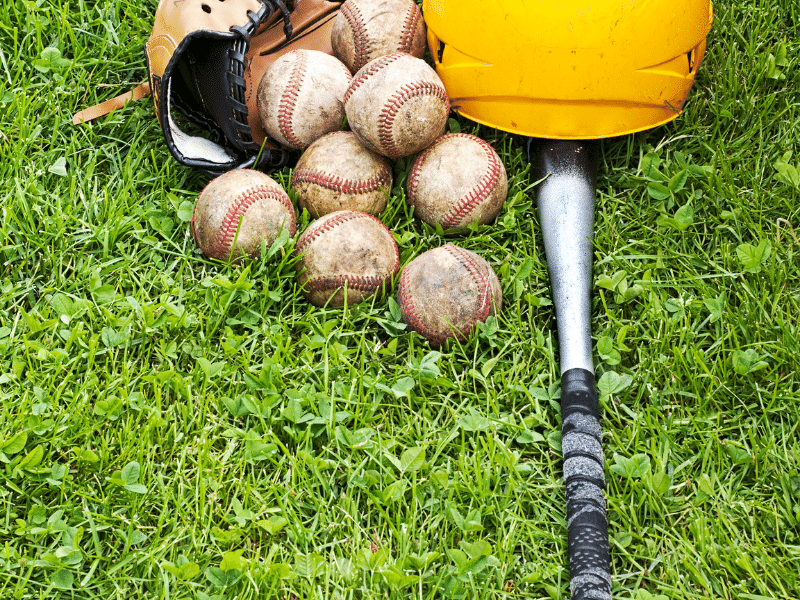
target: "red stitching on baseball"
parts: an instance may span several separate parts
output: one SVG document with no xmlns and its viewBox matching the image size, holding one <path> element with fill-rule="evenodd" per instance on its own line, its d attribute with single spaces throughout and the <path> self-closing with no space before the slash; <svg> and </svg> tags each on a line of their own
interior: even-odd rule
<svg viewBox="0 0 800 600">
<path fill-rule="evenodd" d="M 208 248 L 208 255 L 220 258 L 227 257 L 230 253 L 242 217 L 253 204 L 264 199 L 271 198 L 279 201 L 288 209 L 290 220 L 289 233 L 293 236 L 296 229 L 296 221 L 294 211 L 291 202 L 284 192 L 262 185 L 246 190 L 234 200 L 226 212 L 221 225 Z"/>
<path fill-rule="evenodd" d="M 407 182 L 407 192 L 408 190 L 407 201 L 411 207 L 415 206 L 416 202 L 416 192 L 422 165 L 430 153 L 440 142 L 442 140 L 447 138 L 449 134 L 448 135 L 442 136 L 426 149 L 416 158 L 408 175 Z"/>
<path fill-rule="evenodd" d="M 412 3 L 408 10 L 404 23 L 400 40 L 400 48 L 403 52 L 410 53 L 413 42 L 413 36 L 421 16 L 421 12 L 416 4 Z"/>
<path fill-rule="evenodd" d="M 303 142 L 297 138 L 293 130 L 293 115 L 299 92 L 306 69 L 307 57 L 304 52 L 296 52 L 297 59 L 294 63 L 286 88 L 281 96 L 278 112 L 278 121 L 279 131 L 286 141 L 295 146 L 304 146 Z"/>
<path fill-rule="evenodd" d="M 371 40 L 368 36 L 362 14 L 358 6 L 353 2 L 346 2 L 341 5 L 340 11 L 347 21 L 351 29 L 352 33 L 354 48 L 354 55 L 353 72 L 358 71 L 368 62 L 371 51 Z"/>
<path fill-rule="evenodd" d="M 307 229 L 295 246 L 295 255 L 301 255 L 311 243 L 326 231 L 330 231 L 343 223 L 359 218 L 365 218 L 373 221 L 383 228 L 392 244 L 394 251 L 394 262 L 388 273 L 384 276 L 346 275 L 330 277 L 322 277 L 310 278 L 304 285 L 305 290 L 309 292 L 342 288 L 346 282 L 350 288 L 365 292 L 373 293 L 381 286 L 385 286 L 398 271 L 400 264 L 399 248 L 395 242 L 391 231 L 378 219 L 374 216 L 356 211 L 343 211 L 342 213 L 331 218 L 321 224 L 315 229 Z"/>
<path fill-rule="evenodd" d="M 485 321 L 491 312 L 493 303 L 492 300 L 493 296 L 488 278 L 481 268 L 481 266 L 473 257 L 469 252 L 457 246 L 451 244 L 447 244 L 443 246 L 468 272 L 472 276 L 473 280 L 477 285 L 479 290 L 479 296 L 476 303 L 476 320 Z M 474 324 L 465 332 L 461 331 L 467 336 L 474 326 Z"/>
<path fill-rule="evenodd" d="M 359 218 L 365 218 L 373 221 L 382 227 L 388 234 L 390 239 L 394 242 L 394 238 L 388 227 L 378 219 L 370 214 L 357 211 L 341 211 L 341 213 L 327 219 L 320 223 L 321 219 L 313 223 L 301 236 L 295 246 L 294 252 L 298 255 L 302 254 L 312 242 L 325 232 L 329 231 L 346 222 Z M 399 249 L 396 243 L 393 244 L 395 255 L 395 260 L 392 270 L 392 274 L 396 273 L 399 268 Z"/>
<path fill-rule="evenodd" d="M 402 153 L 396 146 L 393 134 L 393 125 L 398 112 L 406 102 L 412 98 L 425 95 L 430 95 L 442 99 L 449 113 L 449 101 L 446 91 L 441 85 L 431 82 L 417 82 L 403 85 L 398 92 L 391 97 L 384 106 L 379 117 L 378 136 L 384 154 L 393 160 L 400 157 Z"/>
<path fill-rule="evenodd" d="M 370 295 L 386 284 L 391 278 L 394 273 L 390 273 L 382 277 L 374 276 L 367 276 L 347 275 L 328 277 L 317 277 L 309 280 L 305 283 L 304 288 L 306 292 L 327 291 L 337 290 L 347 285 L 348 289 L 356 290 Z"/>
<path fill-rule="evenodd" d="M 344 73 L 346 74 L 348 81 L 352 80 L 353 75 L 350 70 L 345 64 L 340 62 L 339 65 Z"/>
<path fill-rule="evenodd" d="M 310 226 L 301 236 L 295 246 L 295 253 L 298 255 L 302 254 L 312 242 L 325 232 L 329 231 L 342 224 L 353 219 L 372 216 L 354 211 L 342 211 L 341 213 L 325 220 L 321 224 L 318 220 Z"/>
<path fill-rule="evenodd" d="M 442 137 L 459 137 L 477 140 L 480 146 L 485 152 L 488 164 L 486 172 L 479 182 L 448 211 L 441 218 L 442 229 L 451 229 L 459 226 L 460 221 L 490 195 L 499 178 L 502 168 L 502 164 L 493 148 L 485 141 L 467 134 L 455 133 Z"/>
<path fill-rule="evenodd" d="M 338 175 L 332 175 L 315 170 L 302 168 L 294 171 L 291 182 L 292 186 L 302 183 L 314 184 L 329 190 L 350 194 L 360 194 L 375 191 L 383 188 L 391 179 L 391 172 L 386 164 L 382 164 L 379 173 L 367 179 L 359 180 L 346 179 Z"/>
<path fill-rule="evenodd" d="M 402 57 L 407 56 L 407 53 L 393 53 L 374 60 L 369 69 L 361 73 L 358 77 L 353 79 L 345 93 L 343 100 L 345 107 L 349 99 L 358 87 L 362 84 L 369 78 L 388 65 Z"/>
<path fill-rule="evenodd" d="M 366 218 L 378 224 L 388 235 L 388 239 L 392 241 L 392 245 L 394 250 L 394 263 L 388 276 L 390 277 L 398 272 L 400 264 L 400 255 L 398 245 L 394 242 L 394 238 L 392 233 L 386 225 L 376 217 L 370 214 L 356 211 L 347 211 L 348 215 L 341 215 L 342 219 L 337 218 L 331 219 L 323 225 L 326 225 L 332 221 L 336 221 L 335 225 L 328 227 L 321 227 L 319 232 L 315 232 L 312 239 L 316 239 L 323 230 L 329 230 L 340 224 L 353 218 Z M 303 240 L 303 245 L 306 246 L 312 240 Z"/>
<path fill-rule="evenodd" d="M 439 346 L 443 344 L 447 337 L 439 334 L 426 326 L 418 314 L 417 309 L 410 294 L 409 271 L 409 265 L 407 265 L 402 272 L 398 286 L 398 299 L 401 310 L 401 317 L 403 321 L 410 325 L 412 329 L 428 339 L 431 344 Z"/>
</svg>

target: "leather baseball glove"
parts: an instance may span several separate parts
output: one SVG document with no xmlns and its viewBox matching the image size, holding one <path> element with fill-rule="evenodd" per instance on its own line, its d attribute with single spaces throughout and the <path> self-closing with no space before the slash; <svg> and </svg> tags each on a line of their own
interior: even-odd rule
<svg viewBox="0 0 800 600">
<path fill-rule="evenodd" d="M 264 73 L 279 55 L 297 48 L 321 50 L 331 54 L 331 27 L 342 0 L 161 0 L 156 11 L 154 27 L 146 46 L 149 81 L 157 115 L 168 147 L 177 160 L 183 164 L 199 168 L 214 176 L 234 168 L 257 167 L 279 167 L 290 161 L 290 153 L 268 138 L 261 125 L 256 104 L 257 88 Z"/>
</svg>

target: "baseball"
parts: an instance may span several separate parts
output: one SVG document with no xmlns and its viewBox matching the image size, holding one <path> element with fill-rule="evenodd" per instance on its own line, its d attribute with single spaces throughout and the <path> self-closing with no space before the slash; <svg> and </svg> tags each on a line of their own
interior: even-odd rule
<svg viewBox="0 0 800 600">
<path fill-rule="evenodd" d="M 390 231 L 374 216 L 355 211 L 337 211 L 326 215 L 313 222 L 300 237 L 295 246 L 295 254 L 300 257 L 297 266 L 300 284 L 307 299 L 316 306 L 326 305 L 337 307 L 355 304 L 375 294 L 381 294 L 390 286 L 392 277 L 399 271 L 399 250 Z"/>
<path fill-rule="evenodd" d="M 313 218 L 341 210 L 353 210 L 378 215 L 385 209 L 392 187 L 392 168 L 388 159 L 364 147 L 351 131 L 340 131 L 327 134 L 314 142 L 308 147 L 298 161 L 292 175 L 291 186 L 297 192 L 299 207 L 307 209 Z"/>
<path fill-rule="evenodd" d="M 440 224 L 444 230 L 461 229 L 474 222 L 485 224 L 493 221 L 501 209 L 507 195 L 508 186 L 506 170 L 498 154 L 488 143 L 473 135 L 460 133 L 452 133 L 441 136 L 414 160 L 407 179 L 407 200 L 414 209 L 414 215 L 430 225 Z"/>
<path fill-rule="evenodd" d="M 340 60 L 354 73 L 372 60 L 396 52 L 404 52 L 423 59 L 426 47 L 426 28 L 420 9 L 413 0 L 348 0 L 342 4 L 331 31 L 331 42 L 334 54 Z"/>
<path fill-rule="evenodd" d="M 443 133 L 447 124 L 450 106 L 446 91 L 436 72 L 422 60 L 404 53 L 394 53 L 368 62 L 353 78 L 344 96 L 345 109 L 349 125 L 365 146 L 393 160 L 416 153 L 428 146 Z"/>
<path fill-rule="evenodd" d="M 447 244 L 423 253 L 406 265 L 400 276 L 397 295 L 403 321 L 413 330 L 425 337 L 433 347 L 440 347 L 449 338 L 465 340 L 479 321 L 485 322 L 487 318 L 500 312 L 502 303 L 502 294 L 499 280 L 487 261 L 477 254 L 451 244 Z"/>
<path fill-rule="evenodd" d="M 294 236 L 296 229 L 296 215 L 288 194 L 270 177 L 258 171 L 244 169 L 230 171 L 212 180 L 201 192 L 196 203 L 190 225 L 193 236 L 203 253 L 208 257 L 221 260 L 238 259 L 246 255 L 254 257 L 260 253 L 262 240 L 269 249 L 284 228 L 288 230 L 290 236 Z"/>
<path fill-rule="evenodd" d="M 341 129 L 344 119 L 343 97 L 351 80 L 351 74 L 345 65 L 334 57 L 317 50 L 295 49 L 281 56 L 267 69 L 259 85 L 257 93 L 257 106 L 263 127 L 272 138 L 292 149 L 304 149 L 324 134 Z"/>
</svg>

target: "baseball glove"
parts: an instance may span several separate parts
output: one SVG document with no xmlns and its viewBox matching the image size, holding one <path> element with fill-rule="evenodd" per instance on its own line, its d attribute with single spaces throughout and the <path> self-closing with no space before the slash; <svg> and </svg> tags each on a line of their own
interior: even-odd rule
<svg viewBox="0 0 800 600">
<path fill-rule="evenodd" d="M 161 0 L 156 10 L 154 28 L 146 46 L 149 81 L 157 116 L 169 149 L 178 161 L 215 176 L 234 168 L 279 167 L 290 161 L 291 154 L 268 138 L 262 127 L 256 105 L 257 89 L 263 74 L 279 55 L 297 48 L 321 50 L 331 54 L 331 27 L 342 0 Z"/>
</svg>

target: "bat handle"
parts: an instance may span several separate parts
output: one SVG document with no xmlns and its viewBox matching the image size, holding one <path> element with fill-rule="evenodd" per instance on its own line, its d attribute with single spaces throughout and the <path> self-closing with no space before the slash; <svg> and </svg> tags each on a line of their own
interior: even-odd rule
<svg viewBox="0 0 800 600">
<path fill-rule="evenodd" d="M 561 382 L 562 444 L 567 513 L 568 544 L 570 579 L 570 593 L 572 600 L 611 600 L 610 560 L 606 506 L 603 490 L 605 485 L 598 398 L 593 374 L 586 369 L 575 368 L 562 373 Z"/>
</svg>

